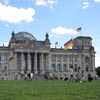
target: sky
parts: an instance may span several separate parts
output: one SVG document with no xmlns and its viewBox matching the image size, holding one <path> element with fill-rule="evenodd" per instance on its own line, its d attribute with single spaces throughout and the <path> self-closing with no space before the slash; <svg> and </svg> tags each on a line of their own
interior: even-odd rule
<svg viewBox="0 0 100 100">
<path fill-rule="evenodd" d="M 94 47 L 96 52 L 96 59 L 95 57 L 96 67 L 99 66 L 100 66 L 100 34 L 99 36 L 100 30 L 100 0 L 0 0 L 0 44 L 1 46 L 3 42 L 6 46 L 11 36 L 12 31 L 16 32 L 14 33 L 25 31 L 23 32 L 28 32 L 32 34 L 38 40 L 44 40 L 46 32 L 48 32 L 51 44 L 51 47 L 54 47 L 56 42 L 58 42 L 58 47 L 63 47 L 64 43 L 65 43 L 72 38 L 74 39 L 75 37 L 80 36 L 91 36 L 93 40 L 92 41 Z M 82 27 L 82 32 L 77 32 L 76 29 L 80 27 Z"/>
</svg>

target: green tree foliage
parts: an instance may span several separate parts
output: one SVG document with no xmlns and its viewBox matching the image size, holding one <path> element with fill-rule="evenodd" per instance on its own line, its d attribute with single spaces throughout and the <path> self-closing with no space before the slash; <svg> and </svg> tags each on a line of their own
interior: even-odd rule
<svg viewBox="0 0 100 100">
<path fill-rule="evenodd" d="M 100 66 L 96 68 L 96 72 L 99 77 L 100 75 Z"/>
</svg>

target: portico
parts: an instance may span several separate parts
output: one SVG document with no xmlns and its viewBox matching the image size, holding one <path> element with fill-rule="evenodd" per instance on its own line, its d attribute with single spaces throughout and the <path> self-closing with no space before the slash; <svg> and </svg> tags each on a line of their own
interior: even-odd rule
<svg viewBox="0 0 100 100">
<path fill-rule="evenodd" d="M 20 70 L 22 73 L 27 72 L 40 73 L 44 73 L 44 72 L 49 70 L 49 66 L 48 62 L 49 64 L 48 58 L 49 60 L 48 55 L 48 53 L 38 52 L 16 52 L 15 55 L 16 55 L 15 58 L 16 56 L 15 61 L 16 59 L 15 64 L 16 62 L 15 66 L 19 66 L 17 67 L 19 72 Z"/>
</svg>

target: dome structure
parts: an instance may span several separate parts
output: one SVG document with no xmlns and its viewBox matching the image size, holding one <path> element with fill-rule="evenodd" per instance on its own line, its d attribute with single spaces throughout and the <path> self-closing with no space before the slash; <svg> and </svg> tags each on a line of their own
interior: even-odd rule
<svg viewBox="0 0 100 100">
<path fill-rule="evenodd" d="M 15 34 L 15 39 L 18 40 L 36 40 L 36 38 L 31 34 L 27 32 L 17 32 L 19 33 Z"/>
</svg>

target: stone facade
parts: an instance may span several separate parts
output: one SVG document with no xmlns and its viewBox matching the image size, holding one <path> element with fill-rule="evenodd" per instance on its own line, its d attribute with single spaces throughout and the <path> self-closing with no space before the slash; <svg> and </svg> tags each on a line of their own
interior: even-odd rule
<svg viewBox="0 0 100 100">
<path fill-rule="evenodd" d="M 16 79 L 16 75 L 18 79 L 22 79 L 21 78 L 19 74 L 33 72 L 35 76 L 36 74 L 37 79 L 39 79 L 39 77 L 44 78 L 45 75 L 53 77 L 54 76 L 61 77 L 64 75 L 70 76 L 70 69 L 73 69 L 73 73 L 78 73 L 76 72 L 80 71 L 85 75 L 91 73 L 92 76 L 95 77 L 95 53 L 94 48 L 92 45 L 92 38 L 90 37 L 86 37 L 80 36 L 75 38 L 74 43 L 74 45 L 72 49 L 68 49 L 66 52 L 63 48 L 51 48 L 48 34 L 46 32 L 45 40 L 43 41 L 38 41 L 32 34 L 25 32 L 21 32 L 14 34 L 16 33 L 12 32 L 12 36 L 10 40 L 9 45 L 8 47 L 2 46 L 0 48 L 0 78 L 3 79 L 12 79 L 12 80 Z"/>
</svg>

